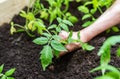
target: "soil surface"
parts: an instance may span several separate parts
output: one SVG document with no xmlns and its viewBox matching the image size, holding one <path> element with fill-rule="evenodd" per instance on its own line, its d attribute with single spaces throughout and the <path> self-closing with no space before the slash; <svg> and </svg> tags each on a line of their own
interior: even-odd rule
<svg viewBox="0 0 120 79">
<path fill-rule="evenodd" d="M 92 69 L 98 66 L 100 62 L 100 60 L 98 56 L 97 57 L 97 53 L 99 49 L 105 40 L 109 37 L 113 35 L 119 35 L 119 33 L 108 33 L 110 34 L 103 33 L 99 35 L 90 41 L 89 44 L 90 44 L 96 47 L 95 48 L 94 50 L 90 52 L 84 51 L 81 49 L 77 50 L 66 55 L 58 59 L 55 59 L 52 65 L 45 71 L 43 71 L 39 60 L 39 52 L 42 48 L 42 46 L 35 45 L 32 41 L 35 38 L 30 38 L 29 36 L 24 33 L 19 33 L 12 35 L 11 36 L 9 31 L 10 29 L 10 24 L 5 24 L 1 27 L 0 28 L 0 65 L 5 63 L 5 67 L 4 71 L 14 67 L 16 68 L 16 71 L 14 75 L 15 79 L 92 79 L 97 76 L 101 75 L 101 73 L 100 72 L 90 73 L 88 72 Z M 118 44 L 114 46 L 113 46 L 111 50 L 112 59 L 110 64 L 111 64 L 117 67 L 120 67 L 120 57 L 119 59 L 116 55 L 116 49 L 117 49 L 119 45 Z M 26 21 L 18 16 L 13 17 L 13 21 L 17 23 L 24 24 L 24 21 Z M 77 7 L 72 6 L 72 5 L 76 5 L 74 4 L 71 5 L 72 8 L 70 11 L 75 13 L 73 14 L 77 16 L 77 17 L 81 17 L 82 15 L 73 8 L 75 8 Z M 75 24 L 75 27 L 71 29 L 75 31 L 77 30 L 80 30 L 81 28 L 80 26 L 82 22 L 79 20 L 80 23 Z"/>
</svg>

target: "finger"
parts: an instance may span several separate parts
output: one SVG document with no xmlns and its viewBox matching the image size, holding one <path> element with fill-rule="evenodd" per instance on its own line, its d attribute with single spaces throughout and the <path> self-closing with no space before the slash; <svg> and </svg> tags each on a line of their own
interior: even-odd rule
<svg viewBox="0 0 120 79">
<path fill-rule="evenodd" d="M 59 35 L 63 41 L 64 40 L 67 39 L 67 38 L 69 34 L 65 31 L 61 31 L 59 34 Z"/>
<path fill-rule="evenodd" d="M 68 51 L 66 51 L 60 52 L 60 55 L 58 56 L 62 56 L 68 53 L 78 49 L 79 47 L 80 49 L 80 47 L 79 43 L 72 43 L 70 44 L 69 44 L 65 46 Z"/>
</svg>

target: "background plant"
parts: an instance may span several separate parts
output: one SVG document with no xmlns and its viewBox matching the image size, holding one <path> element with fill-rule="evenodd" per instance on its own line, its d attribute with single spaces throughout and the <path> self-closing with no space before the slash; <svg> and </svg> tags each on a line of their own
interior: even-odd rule
<svg viewBox="0 0 120 79">
<path fill-rule="evenodd" d="M 20 12 L 20 16 L 26 19 L 25 24 L 26 25 L 22 25 L 16 24 L 13 22 L 11 22 L 11 34 L 13 34 L 15 32 L 26 32 L 30 37 L 34 37 L 37 30 L 37 34 L 41 34 L 43 30 L 45 30 L 46 25 L 45 27 L 43 19 L 44 20 L 49 20 L 50 25 L 57 17 L 58 17 L 66 19 L 68 19 L 72 22 L 77 22 L 77 18 L 74 16 L 69 12 L 68 13 L 69 3 L 72 0 L 47 0 L 44 2 L 48 2 L 49 5 L 48 8 L 43 5 L 40 0 L 36 0 L 33 5 L 32 9 L 30 9 L 30 6 L 31 4 L 29 4 L 27 11 L 22 11 Z M 65 6 L 64 10 L 63 8 L 62 10 L 63 6 Z M 30 2 L 30 3 L 33 1 L 31 0 Z M 39 16 L 41 17 L 38 17 Z"/>
<path fill-rule="evenodd" d="M 14 74 L 15 70 L 15 68 L 12 68 L 4 73 L 3 74 L 4 65 L 3 63 L 0 67 L 0 79 L 15 79 L 15 78 L 11 76 Z"/>
<path fill-rule="evenodd" d="M 103 11 L 102 9 L 104 8 L 108 9 L 113 2 L 113 0 L 91 0 L 87 1 L 83 1 L 83 5 L 80 5 L 78 8 L 79 11 L 85 14 L 83 15 L 82 20 L 90 19 L 90 18 L 92 19 L 87 21 L 81 26 L 86 27 L 93 23 L 96 19 L 97 18 L 93 15 L 97 12 L 100 12 L 102 15 Z M 91 6 L 92 6 L 92 7 L 91 8 Z"/>
<path fill-rule="evenodd" d="M 119 41 L 120 37 L 120 35 L 116 35 L 118 36 L 113 36 L 107 39 L 102 46 L 99 51 L 98 54 L 100 57 L 100 66 L 92 70 L 92 72 L 100 70 L 102 71 L 103 76 L 96 78 L 97 79 L 106 79 L 104 78 L 109 79 L 120 79 L 120 71 L 116 68 L 109 65 L 109 63 L 111 59 L 110 51 L 111 47 L 112 46 L 116 44 L 116 43 L 120 43 L 120 39 Z M 120 57 L 120 46 L 117 51 L 117 56 Z M 109 72 L 105 71 L 107 70 L 111 71 Z"/>
<path fill-rule="evenodd" d="M 35 15 L 40 14 L 40 18 L 47 20 L 49 19 L 49 23 L 51 24 L 55 19 L 56 21 L 57 16 L 58 17 L 62 18 L 67 19 L 74 23 L 78 21 L 76 17 L 74 16 L 69 12 L 68 11 L 69 7 L 69 3 L 73 0 L 49 0 L 43 1 L 49 4 L 47 7 L 44 7 L 44 3 L 43 5 L 40 0 L 36 0 L 35 4 L 33 6 L 32 12 L 33 11 Z M 71 14 L 68 16 L 66 15 Z"/>
</svg>

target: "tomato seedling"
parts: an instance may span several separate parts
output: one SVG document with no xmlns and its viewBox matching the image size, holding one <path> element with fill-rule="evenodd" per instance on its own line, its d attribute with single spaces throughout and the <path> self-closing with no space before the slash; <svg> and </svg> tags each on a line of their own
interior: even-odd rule
<svg viewBox="0 0 120 79">
<path fill-rule="evenodd" d="M 47 69 L 45 68 L 52 63 L 52 59 L 54 56 L 59 57 L 59 53 L 62 51 L 67 51 L 67 49 L 63 46 L 66 44 L 72 43 L 75 42 L 79 42 L 83 49 L 86 50 L 91 50 L 95 48 L 91 46 L 86 43 L 81 42 L 80 40 L 80 36 L 79 35 L 81 34 L 78 35 L 79 39 L 77 40 L 72 39 L 72 32 L 70 32 L 68 39 L 64 40 L 61 40 L 61 37 L 58 35 L 59 33 L 62 29 L 68 32 L 69 32 L 68 26 L 73 26 L 73 25 L 70 21 L 66 20 L 62 20 L 61 18 L 57 18 L 58 24 L 59 25 L 54 24 L 48 27 L 45 31 L 45 32 L 42 33 L 42 37 L 39 37 L 32 41 L 35 42 L 33 43 L 40 45 L 44 45 L 44 46 L 40 53 L 41 54 L 40 58 L 43 69 L 43 70 Z"/>
<path fill-rule="evenodd" d="M 113 1 L 114 0 L 105 0 L 107 1 L 101 0 L 93 0 L 91 1 L 84 1 L 84 4 L 79 6 L 78 9 L 80 12 L 84 13 L 83 18 L 82 16 L 82 20 L 90 19 L 91 17 L 91 20 L 85 22 L 85 23 L 81 26 L 86 27 L 93 23 L 96 19 L 94 16 L 94 14 L 98 11 L 102 14 L 103 13 L 102 9 L 103 7 L 108 8 L 109 8 Z M 91 6 L 92 4 L 92 8 L 88 8 Z"/>
<path fill-rule="evenodd" d="M 15 79 L 15 78 L 11 76 L 14 74 L 15 70 L 15 68 L 13 68 L 9 70 L 4 73 L 3 74 L 4 65 L 3 63 L 0 67 L 0 79 Z"/>
</svg>

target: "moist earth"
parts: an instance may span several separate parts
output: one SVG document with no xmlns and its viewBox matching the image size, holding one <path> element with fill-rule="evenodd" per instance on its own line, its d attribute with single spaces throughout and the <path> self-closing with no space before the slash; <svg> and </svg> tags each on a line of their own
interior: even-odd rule
<svg viewBox="0 0 120 79">
<path fill-rule="evenodd" d="M 35 45 L 32 41 L 35 38 L 31 38 L 25 33 L 17 33 L 13 35 L 10 35 L 10 24 L 3 24 L 0 28 L 0 65 L 3 64 L 5 64 L 4 72 L 9 69 L 15 67 L 16 69 L 15 74 L 13 75 L 15 78 L 16 79 L 92 79 L 97 76 L 101 75 L 101 72 L 97 72 L 91 73 L 89 71 L 94 68 L 100 65 L 100 57 L 96 55 L 99 49 L 102 45 L 105 40 L 109 37 L 115 35 L 120 35 L 120 33 L 116 33 L 112 32 L 108 33 L 105 32 L 97 36 L 88 43 L 92 45 L 96 48 L 94 50 L 90 52 L 86 51 L 83 51 L 81 48 L 75 51 L 69 53 L 64 56 L 57 59 L 53 59 L 53 61 L 52 65 L 47 68 L 46 71 L 43 71 L 39 60 L 39 52 L 41 51 L 42 47 L 42 46 Z M 116 55 L 116 50 L 119 46 L 119 44 L 112 46 L 111 53 L 112 59 L 110 63 L 110 64 L 115 66 L 116 67 L 120 67 L 120 57 L 119 59 Z M 80 18 L 81 18 L 82 14 L 81 14 L 76 10 L 74 9 L 77 7 L 73 6 L 76 4 L 72 3 L 71 6 L 70 11 L 76 16 Z M 13 19 L 12 21 L 16 22 L 14 23 L 24 24 L 24 22 L 25 20 L 18 15 L 16 15 Z M 79 18 L 79 22 L 75 24 L 76 25 L 72 28 L 70 29 L 76 31 L 82 29 L 80 25 L 83 23 Z M 97 14 L 96 16 L 98 16 Z"/>
</svg>

